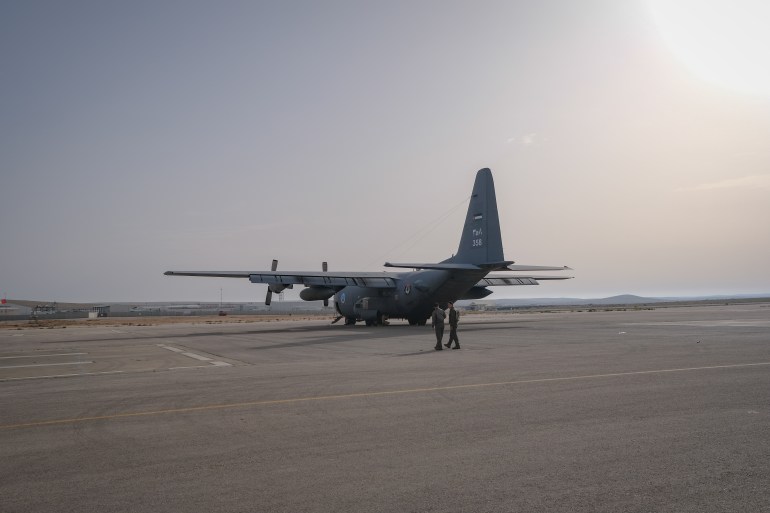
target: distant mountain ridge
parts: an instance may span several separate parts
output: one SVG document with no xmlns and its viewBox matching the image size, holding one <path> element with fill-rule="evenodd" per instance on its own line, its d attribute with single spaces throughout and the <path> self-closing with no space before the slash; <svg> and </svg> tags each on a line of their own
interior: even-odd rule
<svg viewBox="0 0 770 513">
<path fill-rule="evenodd" d="M 764 294 L 715 295 L 705 296 L 670 297 L 645 297 L 629 294 L 625 294 L 602 298 L 528 298 L 514 299 L 510 298 L 470 301 L 466 304 L 473 304 L 500 307 L 552 306 L 614 305 L 632 305 L 671 302 L 706 301 L 714 301 L 748 299 L 770 299 L 770 293 Z"/>
</svg>

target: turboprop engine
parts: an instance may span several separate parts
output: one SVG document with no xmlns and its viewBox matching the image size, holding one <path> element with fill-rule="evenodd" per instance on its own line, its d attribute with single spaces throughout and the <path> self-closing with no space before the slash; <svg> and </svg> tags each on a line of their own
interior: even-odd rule
<svg viewBox="0 0 770 513">
<path fill-rule="evenodd" d="M 278 284 L 272 284 L 268 286 L 265 301 L 265 305 L 271 305 L 272 296 L 273 292 L 278 293 L 282 292 L 285 289 L 293 289 L 293 284 L 286 285 Z M 271 271 L 275 272 L 277 268 L 278 262 L 276 259 L 272 259 Z"/>
</svg>

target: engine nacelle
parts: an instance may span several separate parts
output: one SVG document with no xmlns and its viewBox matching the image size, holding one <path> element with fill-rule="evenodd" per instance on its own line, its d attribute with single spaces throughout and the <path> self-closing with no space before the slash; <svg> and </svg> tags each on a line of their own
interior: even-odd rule
<svg viewBox="0 0 770 513">
<path fill-rule="evenodd" d="M 300 298 L 306 301 L 312 301 L 325 300 L 330 298 L 334 295 L 336 291 L 334 289 L 326 287 L 309 287 L 300 291 Z"/>
</svg>

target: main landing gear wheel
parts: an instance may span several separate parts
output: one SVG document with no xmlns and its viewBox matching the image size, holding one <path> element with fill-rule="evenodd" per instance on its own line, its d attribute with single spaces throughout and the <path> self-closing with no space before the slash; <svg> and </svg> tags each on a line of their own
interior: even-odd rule
<svg viewBox="0 0 770 513">
<path fill-rule="evenodd" d="M 377 312 L 376 317 L 375 319 L 366 320 L 366 325 L 369 326 L 379 326 L 384 324 L 383 320 L 383 316 L 381 313 Z"/>
<path fill-rule="evenodd" d="M 426 325 L 427 319 L 426 317 L 426 319 L 411 317 L 407 319 L 410 326 L 422 326 Z"/>
</svg>

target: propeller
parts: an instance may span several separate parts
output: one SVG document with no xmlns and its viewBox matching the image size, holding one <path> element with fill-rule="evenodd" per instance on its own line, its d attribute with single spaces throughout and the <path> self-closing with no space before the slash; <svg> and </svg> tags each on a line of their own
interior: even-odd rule
<svg viewBox="0 0 770 513">
<path fill-rule="evenodd" d="M 322 270 L 324 273 L 328 272 L 328 264 L 325 260 L 323 263 L 322 261 Z M 328 307 L 329 306 L 329 302 L 328 298 L 323 300 L 324 307 Z"/>
<path fill-rule="evenodd" d="M 272 298 L 273 290 L 269 284 L 268 287 L 265 300 L 265 305 L 269 306 L 271 303 Z M 278 260 L 274 259 L 272 261 L 271 267 L 271 271 L 274 271 L 273 272 L 277 270 Z"/>
</svg>

